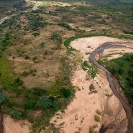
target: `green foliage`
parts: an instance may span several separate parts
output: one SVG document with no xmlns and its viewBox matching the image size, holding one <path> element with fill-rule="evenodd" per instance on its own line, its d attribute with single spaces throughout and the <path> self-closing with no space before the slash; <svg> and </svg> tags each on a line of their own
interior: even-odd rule
<svg viewBox="0 0 133 133">
<path fill-rule="evenodd" d="M 64 98 L 69 98 L 71 95 L 71 90 L 70 89 L 62 88 L 61 92 Z"/>
<path fill-rule="evenodd" d="M 25 71 L 21 74 L 25 77 L 26 77 L 30 74 L 29 73 Z"/>
<path fill-rule="evenodd" d="M 17 110 L 13 110 L 12 114 L 11 115 L 12 118 L 19 119 L 19 121 L 22 117 L 22 113 L 21 112 Z"/>
<path fill-rule="evenodd" d="M 53 32 L 52 37 L 53 38 L 58 38 L 59 36 L 60 35 L 56 32 Z"/>
<path fill-rule="evenodd" d="M 19 85 L 19 86 L 23 84 L 23 81 L 19 78 L 21 77 L 17 77 L 16 79 L 15 77 L 15 83 Z"/>
<path fill-rule="evenodd" d="M 96 122 L 100 122 L 100 117 L 98 115 L 94 115 L 96 116 L 94 117 Z"/>
<path fill-rule="evenodd" d="M 26 59 L 30 59 L 31 58 L 27 55 L 26 54 L 24 58 Z"/>
<path fill-rule="evenodd" d="M 7 97 L 4 93 L 0 93 L 0 105 L 5 102 L 8 101 L 9 97 L 8 99 L 8 95 Z"/>
<path fill-rule="evenodd" d="M 133 69 L 132 71 L 133 63 L 133 54 L 125 54 L 121 57 L 116 59 L 109 60 L 111 61 L 103 60 L 98 63 L 102 63 L 102 65 L 103 65 L 113 74 L 114 74 L 119 81 L 121 86 L 123 89 L 130 102 L 133 104 L 133 99 L 132 95 L 131 91 L 132 93 L 133 83 Z M 106 94 L 107 96 L 109 95 L 107 94 Z"/>
<path fill-rule="evenodd" d="M 39 32 L 35 32 L 31 34 L 35 36 L 33 37 L 39 36 L 41 34 Z"/>
<path fill-rule="evenodd" d="M 47 108 L 52 106 L 52 100 L 45 96 L 44 96 L 40 98 L 39 101 L 41 107 L 43 108 Z"/>
<path fill-rule="evenodd" d="M 94 128 L 92 127 L 89 128 L 89 133 L 94 133 Z"/>
<path fill-rule="evenodd" d="M 60 49 L 61 48 L 62 40 L 61 36 L 56 32 L 53 32 L 52 36 L 51 34 L 51 40 L 52 38 L 55 42 L 57 46 L 57 49 Z"/>
<path fill-rule="evenodd" d="M 102 112 L 100 110 L 96 110 L 96 112 L 98 115 L 102 115 Z"/>
<path fill-rule="evenodd" d="M 41 45 L 39 46 L 43 48 L 45 46 L 45 42 L 41 42 L 40 44 Z"/>
<path fill-rule="evenodd" d="M 89 66 L 87 61 L 84 61 L 82 64 L 82 69 L 85 71 L 89 69 L 91 67 Z"/>
<path fill-rule="evenodd" d="M 92 65 L 88 65 L 87 61 L 84 61 L 82 64 L 82 68 L 83 70 L 88 72 L 88 73 L 93 79 L 96 75 L 96 71 L 97 73 L 96 67 Z"/>
<path fill-rule="evenodd" d="M 72 30 L 71 26 L 67 25 L 69 24 L 63 23 L 59 23 L 58 25 L 63 27 L 69 30 Z"/>
</svg>

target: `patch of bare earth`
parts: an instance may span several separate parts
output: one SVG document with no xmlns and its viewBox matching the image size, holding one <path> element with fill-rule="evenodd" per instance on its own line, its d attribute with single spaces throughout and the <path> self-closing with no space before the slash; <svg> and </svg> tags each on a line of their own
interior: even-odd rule
<svg viewBox="0 0 133 133">
<path fill-rule="evenodd" d="M 30 133 L 30 128 L 31 124 L 27 121 L 21 120 L 17 120 L 13 119 L 8 116 L 4 115 L 3 121 L 4 129 L 4 133 Z"/>
<path fill-rule="evenodd" d="M 65 111 L 65 113 L 59 112 L 51 119 L 51 123 L 54 123 L 55 127 L 64 133 L 88 133 L 91 126 L 93 128 L 95 132 L 99 132 L 99 129 L 103 126 L 108 128 L 109 129 L 105 132 L 111 133 L 115 131 L 114 130 L 110 128 L 112 125 L 116 125 L 115 127 L 119 133 L 125 133 L 127 130 L 127 123 L 126 114 L 121 104 L 112 91 L 107 80 L 106 73 L 101 70 L 98 70 L 96 77 L 92 79 L 88 76 L 87 72 L 83 71 L 81 67 L 78 70 L 77 69 L 71 79 L 72 84 L 77 88 L 76 90 L 75 97 L 71 103 L 68 106 Z M 87 60 L 88 62 L 89 54 L 93 51 L 97 48 L 97 47 L 106 42 L 124 42 L 126 41 L 107 37 L 101 37 L 94 37 L 78 39 L 72 42 L 71 46 L 77 50 L 80 50 L 83 60 Z M 90 84 L 93 84 L 96 93 L 91 92 L 89 88 Z M 110 53 L 110 51 L 115 51 L 116 49 L 117 48 L 112 48 L 106 51 L 105 49 L 104 55 Z M 122 49 L 118 48 L 119 52 L 124 50 L 124 52 L 131 52 L 130 50 Z M 100 119 L 98 123 L 94 116 L 98 116 Z M 100 116 L 97 112 L 98 109 L 101 112 Z M 121 125 L 122 126 L 117 126 L 117 125 Z M 113 58 L 117 58 L 117 56 L 115 57 Z"/>
</svg>

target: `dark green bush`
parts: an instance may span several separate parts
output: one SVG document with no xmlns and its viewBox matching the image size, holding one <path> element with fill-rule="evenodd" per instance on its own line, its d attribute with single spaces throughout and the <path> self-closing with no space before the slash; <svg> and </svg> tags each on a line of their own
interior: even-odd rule
<svg viewBox="0 0 133 133">
<path fill-rule="evenodd" d="M 21 74 L 25 77 L 29 75 L 29 73 L 25 71 Z"/>
<path fill-rule="evenodd" d="M 23 83 L 23 81 L 19 78 L 21 77 L 17 77 L 15 80 L 15 83 L 19 84 L 17 85 L 22 85 Z"/>
<path fill-rule="evenodd" d="M 14 110 L 13 111 L 11 115 L 12 118 L 18 119 L 22 119 L 22 113 L 20 111 Z"/>
<path fill-rule="evenodd" d="M 39 103 L 42 108 L 48 108 L 52 106 L 52 100 L 45 96 L 44 96 L 39 99 Z"/>
<path fill-rule="evenodd" d="M 5 102 L 8 101 L 9 97 L 4 94 L 5 93 L 0 93 L 0 105 Z"/>
<path fill-rule="evenodd" d="M 61 92 L 64 98 L 69 98 L 71 95 L 71 90 L 64 88 L 62 88 Z"/>
</svg>

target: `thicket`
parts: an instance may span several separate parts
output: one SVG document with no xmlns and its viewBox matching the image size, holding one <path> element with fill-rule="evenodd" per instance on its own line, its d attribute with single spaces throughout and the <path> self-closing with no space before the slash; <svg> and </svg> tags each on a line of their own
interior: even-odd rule
<svg viewBox="0 0 133 133">
<path fill-rule="evenodd" d="M 133 54 L 123 54 L 125 55 L 119 58 L 108 61 L 103 60 L 98 63 L 100 63 L 106 67 L 113 75 L 115 75 L 124 91 L 129 100 L 132 105 L 133 103 L 133 96 L 132 98 L 133 94 L 133 68 L 132 70 L 133 66 Z"/>
</svg>

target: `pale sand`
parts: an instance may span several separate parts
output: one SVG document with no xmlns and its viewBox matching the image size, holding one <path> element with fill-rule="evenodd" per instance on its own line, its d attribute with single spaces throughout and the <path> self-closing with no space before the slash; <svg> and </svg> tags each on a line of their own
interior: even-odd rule
<svg viewBox="0 0 133 133">
<path fill-rule="evenodd" d="M 60 128 L 63 133 L 75 133 L 79 131 L 81 132 L 79 133 L 88 133 L 89 131 L 89 127 L 94 125 L 98 127 L 94 130 L 98 132 L 102 124 L 107 125 L 107 124 L 116 121 L 114 122 L 120 123 L 121 120 L 126 119 L 126 116 L 125 112 L 122 107 L 120 102 L 118 100 L 113 94 L 112 90 L 110 89 L 109 84 L 106 78 L 106 74 L 103 71 L 99 70 L 96 77 L 93 79 L 87 79 L 87 73 L 80 68 L 81 69 L 76 70 L 74 75 L 73 76 L 71 81 L 73 85 L 80 88 L 76 90 L 75 97 L 71 103 L 68 106 L 64 114 L 60 112 L 56 112 L 61 116 L 59 119 L 59 115 L 55 115 L 51 120 L 51 123 L 54 123 L 55 127 Z M 89 37 L 91 38 L 86 38 L 78 39 L 72 42 L 71 46 L 77 50 L 80 50 L 83 60 L 87 60 L 88 61 L 89 54 L 86 53 L 90 53 L 100 45 L 106 42 L 124 42 L 124 40 L 117 39 L 106 37 Z M 103 112 L 104 110 L 104 117 L 103 117 L 99 115 L 100 119 L 101 117 L 101 122 L 97 122 L 94 120 L 94 116 L 97 115 L 96 112 L 97 109 Z M 97 91 L 97 93 L 89 94 L 90 92 L 89 87 L 91 83 L 92 83 Z M 127 130 L 127 121 L 125 120 L 124 124 L 123 129 L 120 130 L 121 133 Z M 108 97 L 104 95 L 108 93 L 113 95 L 112 97 L 108 98 Z M 105 50 L 104 54 L 108 54 L 110 52 Z M 127 53 L 128 52 L 132 50 L 127 51 L 124 49 Z M 111 50 L 114 51 L 113 47 Z M 117 56 L 115 57 L 113 58 L 117 58 Z M 121 51 L 123 50 L 122 48 Z"/>
<path fill-rule="evenodd" d="M 3 123 L 4 127 L 4 133 L 30 133 L 30 128 L 31 124 L 29 122 L 25 120 L 26 121 L 22 120 L 17 120 L 13 119 L 8 116 L 4 115 Z"/>
</svg>

